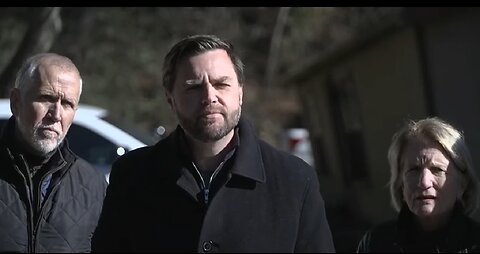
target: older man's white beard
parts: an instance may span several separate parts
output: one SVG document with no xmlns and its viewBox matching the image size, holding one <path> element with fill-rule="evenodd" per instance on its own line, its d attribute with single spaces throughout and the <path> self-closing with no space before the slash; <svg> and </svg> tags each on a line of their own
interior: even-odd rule
<svg viewBox="0 0 480 254">
<path fill-rule="evenodd" d="M 32 150 L 34 154 L 43 156 L 48 154 L 55 150 L 63 140 L 65 136 L 64 135 L 54 138 L 50 138 L 42 137 L 39 133 L 40 125 L 35 126 L 32 132 L 27 131 L 20 123 L 19 128 L 28 145 L 29 145 Z"/>
<path fill-rule="evenodd" d="M 39 135 L 34 135 L 31 142 L 32 148 L 37 151 L 40 155 L 45 155 L 55 150 L 63 140 L 64 136 L 59 139 L 51 139 L 41 138 L 37 136 Z"/>
</svg>

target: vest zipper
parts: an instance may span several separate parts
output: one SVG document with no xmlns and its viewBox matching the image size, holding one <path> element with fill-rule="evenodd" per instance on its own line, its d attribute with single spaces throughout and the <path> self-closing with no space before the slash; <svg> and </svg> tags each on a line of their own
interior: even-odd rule
<svg viewBox="0 0 480 254">
<path fill-rule="evenodd" d="M 27 249 L 28 253 L 34 253 L 35 251 L 34 243 L 36 239 L 35 238 L 35 233 L 33 217 L 33 198 L 32 181 L 29 175 L 28 168 L 22 155 L 20 155 L 21 160 L 23 164 L 24 172 L 18 167 L 16 163 L 14 163 L 14 167 L 17 171 L 23 178 L 27 196 L 28 203 L 26 204 L 28 210 L 26 211 L 27 221 L 28 240 Z"/>
<path fill-rule="evenodd" d="M 40 222 L 43 214 L 44 213 L 45 205 L 41 205 L 39 210 L 38 213 L 38 217 L 35 225 L 33 239 L 33 246 L 36 246 L 37 233 L 40 226 Z M 61 179 L 60 179 L 51 190 L 45 198 L 45 199 L 42 204 L 46 204 L 52 197 L 51 193 L 53 193 L 58 187 L 61 181 Z M 45 177 L 46 176 L 52 172 L 53 172 L 60 168 L 64 167 L 67 163 L 66 161 L 63 161 L 58 167 L 47 172 L 41 180 L 39 186 L 41 190 L 41 185 Z M 39 202 L 40 204 L 40 199 L 41 191 L 39 190 L 38 194 L 39 196 Z M 61 178 L 65 175 L 67 171 L 66 171 L 59 177 Z"/>
<path fill-rule="evenodd" d="M 27 225 L 29 233 L 29 237 L 28 250 L 29 253 L 37 253 L 36 246 L 36 242 L 38 237 L 37 235 L 40 224 L 42 213 L 43 215 L 44 205 L 38 212 L 38 216 L 37 221 L 34 221 L 33 214 L 33 195 L 34 197 L 32 177 L 29 173 L 28 167 L 22 154 L 20 157 L 26 171 L 25 173 L 28 175 L 28 180 L 26 179 L 25 174 L 21 174 L 24 178 L 26 185 L 29 204 L 29 220 Z M 62 168 L 67 162 L 63 161 L 61 165 L 55 169 Z M 17 165 L 14 165 L 17 171 L 21 172 Z M 39 188 L 41 188 L 41 184 L 44 179 L 43 177 L 39 184 Z M 49 173 L 54 171 L 54 169 L 49 171 L 46 175 Z M 52 195 L 48 195 L 46 198 L 48 199 Z M 38 195 L 41 195 L 41 191 L 39 191 Z M 55 187 L 59 185 L 60 180 Z M 39 208 L 37 206 L 35 209 Z M 34 205 L 38 205 L 38 203 Z M 53 188 L 52 191 L 53 193 Z"/>
</svg>

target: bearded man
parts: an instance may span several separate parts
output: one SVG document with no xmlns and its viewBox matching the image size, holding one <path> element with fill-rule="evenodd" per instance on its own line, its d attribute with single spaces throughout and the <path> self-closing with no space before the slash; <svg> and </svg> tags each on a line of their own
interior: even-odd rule
<svg viewBox="0 0 480 254">
<path fill-rule="evenodd" d="M 175 131 L 155 145 L 131 151 L 118 159 L 113 165 L 103 211 L 92 243 L 94 252 L 335 252 L 315 170 L 302 160 L 292 155 L 279 151 L 256 137 L 253 127 L 241 114 L 244 78 L 242 61 L 235 54 L 231 44 L 213 35 L 194 35 L 177 42 L 165 57 L 163 79 L 167 101 L 178 119 L 179 125 Z"/>
</svg>

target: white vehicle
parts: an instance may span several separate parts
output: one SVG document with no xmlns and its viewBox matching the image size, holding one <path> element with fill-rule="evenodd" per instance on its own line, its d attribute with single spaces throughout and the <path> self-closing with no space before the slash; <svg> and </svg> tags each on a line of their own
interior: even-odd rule
<svg viewBox="0 0 480 254">
<path fill-rule="evenodd" d="M 92 164 L 96 168 L 103 173 L 108 181 L 112 163 L 118 157 L 129 151 L 146 145 L 146 144 L 118 127 L 106 121 L 107 111 L 101 108 L 89 105 L 79 104 L 75 117 L 67 135 L 70 147 L 72 151 Z M 12 114 L 10 108 L 9 99 L 0 99 L 0 128 L 2 128 Z"/>
</svg>

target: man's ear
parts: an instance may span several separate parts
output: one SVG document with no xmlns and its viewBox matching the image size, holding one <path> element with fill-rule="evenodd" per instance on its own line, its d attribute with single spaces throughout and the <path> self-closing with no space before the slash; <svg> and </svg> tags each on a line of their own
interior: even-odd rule
<svg viewBox="0 0 480 254">
<path fill-rule="evenodd" d="M 167 91 L 165 91 L 165 96 L 169 105 L 170 105 L 171 110 L 174 110 L 174 106 L 173 97 L 171 94 L 171 92 Z"/>
<path fill-rule="evenodd" d="M 243 86 L 240 86 L 239 95 L 239 105 L 242 106 L 243 100 Z"/>
<path fill-rule="evenodd" d="M 460 178 L 459 189 L 457 193 L 457 198 L 458 200 L 462 200 L 462 198 L 467 188 L 467 186 L 469 182 L 464 175 L 461 175 Z"/>
<path fill-rule="evenodd" d="M 10 92 L 10 108 L 13 115 L 16 116 L 18 113 L 20 106 L 21 100 L 20 95 L 21 97 L 20 92 L 18 89 L 19 88 L 12 88 Z"/>
</svg>

